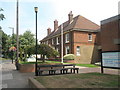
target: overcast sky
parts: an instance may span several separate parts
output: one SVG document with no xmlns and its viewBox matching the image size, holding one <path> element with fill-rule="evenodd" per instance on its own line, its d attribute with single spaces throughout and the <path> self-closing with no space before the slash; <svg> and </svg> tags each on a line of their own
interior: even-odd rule
<svg viewBox="0 0 120 90">
<path fill-rule="evenodd" d="M 19 34 L 21 34 L 25 32 L 26 30 L 30 30 L 31 32 L 35 34 L 35 16 L 34 7 L 38 7 L 39 8 L 38 13 L 38 39 L 40 40 L 46 36 L 47 34 L 47 28 L 49 28 L 49 27 L 53 30 L 54 23 L 53 23 L 55 19 L 57 19 L 59 24 L 59 25 L 64 22 L 68 20 L 68 14 L 71 10 L 73 12 L 73 16 L 81 15 L 94 22 L 99 25 L 100 25 L 100 21 L 116 15 L 118 14 L 118 3 L 120 0 L 19 0 Z M 5 15 L 6 19 L 2 21 L 0 21 L 0 26 L 2 26 L 3 31 L 8 34 L 10 35 L 12 34 L 12 30 L 7 27 L 14 27 L 15 29 L 14 33 L 16 33 L 16 0 L 0 0 L 0 8 L 3 8 L 4 10 L 2 13 Z"/>
</svg>

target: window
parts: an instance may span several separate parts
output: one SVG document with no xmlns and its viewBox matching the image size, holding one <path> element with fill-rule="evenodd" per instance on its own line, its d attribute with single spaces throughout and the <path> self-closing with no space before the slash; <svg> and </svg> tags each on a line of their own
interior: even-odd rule
<svg viewBox="0 0 120 90">
<path fill-rule="evenodd" d="M 47 46 L 48 45 L 48 41 L 46 41 Z"/>
<path fill-rule="evenodd" d="M 69 46 L 66 46 L 65 50 L 65 54 L 69 54 Z"/>
<path fill-rule="evenodd" d="M 59 50 L 60 49 L 56 48 L 56 51 L 59 52 Z"/>
<path fill-rule="evenodd" d="M 56 51 L 59 52 L 59 48 L 56 47 Z M 59 57 L 59 55 L 56 56 Z"/>
<path fill-rule="evenodd" d="M 56 43 L 58 46 L 59 42 L 59 37 L 56 37 Z"/>
<path fill-rule="evenodd" d="M 79 56 L 80 56 L 80 46 L 77 46 L 76 49 L 76 55 Z"/>
<path fill-rule="evenodd" d="M 69 33 L 65 34 L 65 42 L 68 43 L 69 41 Z"/>
<path fill-rule="evenodd" d="M 54 40 L 52 38 L 52 46 L 54 44 Z"/>
<path fill-rule="evenodd" d="M 92 34 L 88 34 L 88 41 L 92 41 Z"/>
</svg>

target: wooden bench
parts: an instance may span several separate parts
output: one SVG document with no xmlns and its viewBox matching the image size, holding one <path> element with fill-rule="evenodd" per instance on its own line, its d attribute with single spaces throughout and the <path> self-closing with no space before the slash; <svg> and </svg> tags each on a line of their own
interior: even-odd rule
<svg viewBox="0 0 120 90">
<path fill-rule="evenodd" d="M 58 65 L 38 65 L 38 75 L 43 75 L 41 74 L 45 71 L 49 71 L 49 75 L 53 75 L 56 74 L 56 71 L 59 71 L 61 75 L 62 74 L 75 73 L 76 70 L 78 74 L 78 72 L 79 68 L 75 68 L 75 64 L 60 64 Z M 73 67 L 68 67 L 68 66 L 72 66 Z M 70 72 L 67 71 L 70 70 Z M 44 68 L 44 69 L 43 70 L 43 68 Z"/>
</svg>

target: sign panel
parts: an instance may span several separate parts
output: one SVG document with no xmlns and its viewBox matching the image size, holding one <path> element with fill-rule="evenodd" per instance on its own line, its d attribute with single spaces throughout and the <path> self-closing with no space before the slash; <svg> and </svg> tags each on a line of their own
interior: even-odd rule
<svg viewBox="0 0 120 90">
<path fill-rule="evenodd" d="M 102 54 L 102 58 L 103 66 L 107 67 L 111 67 L 120 68 L 120 52 L 103 52 Z"/>
</svg>

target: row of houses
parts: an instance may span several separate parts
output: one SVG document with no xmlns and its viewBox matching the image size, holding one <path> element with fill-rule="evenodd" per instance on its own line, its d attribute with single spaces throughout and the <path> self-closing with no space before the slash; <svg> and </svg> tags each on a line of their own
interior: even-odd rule
<svg viewBox="0 0 120 90">
<path fill-rule="evenodd" d="M 73 54 L 76 55 L 75 63 L 85 63 L 83 64 L 94 63 L 100 61 L 101 57 L 101 50 L 102 52 L 101 40 L 105 40 L 103 36 L 101 39 L 101 31 L 102 31 L 100 26 L 86 18 L 80 15 L 73 17 L 72 10 L 68 15 L 68 20 L 60 25 L 58 25 L 58 21 L 56 19 L 54 22 L 54 29 L 52 32 L 50 28 L 47 29 L 47 36 L 40 41 L 40 43 L 44 44 L 48 44 L 49 45 L 55 49 L 60 53 L 61 53 L 61 30 L 63 30 L 63 55 L 69 54 Z M 102 27 L 104 22 L 104 20 L 102 23 Z M 61 55 L 60 56 L 61 58 Z"/>
</svg>

